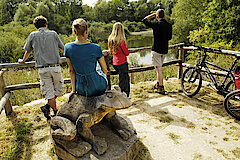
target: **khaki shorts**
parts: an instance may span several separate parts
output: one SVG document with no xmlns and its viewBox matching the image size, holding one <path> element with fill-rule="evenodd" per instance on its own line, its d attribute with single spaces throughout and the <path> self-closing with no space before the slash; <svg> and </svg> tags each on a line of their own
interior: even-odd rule
<svg viewBox="0 0 240 160">
<path fill-rule="evenodd" d="M 51 99 L 55 97 L 56 96 L 60 96 L 62 95 L 62 91 L 64 86 L 64 81 L 62 75 L 62 71 L 60 66 L 56 67 L 39 68 L 38 70 L 40 78 L 40 87 L 42 95 L 45 96 L 46 99 Z"/>
<path fill-rule="evenodd" d="M 152 58 L 152 62 L 153 66 L 162 66 L 163 65 L 164 57 L 165 59 L 165 54 L 160 54 L 154 51 L 151 51 Z"/>
</svg>

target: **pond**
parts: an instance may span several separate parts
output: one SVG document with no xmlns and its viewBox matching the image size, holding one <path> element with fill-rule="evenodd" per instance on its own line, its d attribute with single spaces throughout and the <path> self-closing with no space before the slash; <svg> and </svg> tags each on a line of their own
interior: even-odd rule
<svg viewBox="0 0 240 160">
<path fill-rule="evenodd" d="M 134 35 L 131 34 L 131 35 L 127 37 L 127 44 L 128 48 L 136 48 L 147 47 L 151 47 L 153 42 L 153 39 L 152 32 L 148 32 L 147 35 L 144 31 L 142 35 L 141 32 L 137 32 L 139 33 L 134 33 Z M 145 52 L 141 52 L 131 53 L 128 57 L 128 61 L 130 65 L 135 65 L 133 66 L 139 65 L 143 66 L 144 65 L 150 65 L 152 64 L 151 55 L 151 51 L 143 51 Z M 176 58 L 175 57 L 174 54 L 170 53 L 165 57 L 164 61 L 169 61 Z"/>
</svg>

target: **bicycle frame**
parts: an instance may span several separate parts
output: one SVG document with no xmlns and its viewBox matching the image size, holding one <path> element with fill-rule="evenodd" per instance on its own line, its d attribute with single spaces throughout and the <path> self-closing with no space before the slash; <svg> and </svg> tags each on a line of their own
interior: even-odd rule
<svg viewBox="0 0 240 160">
<path fill-rule="evenodd" d="M 227 80 L 230 77 L 233 82 L 235 78 L 232 72 L 239 58 L 236 58 L 231 67 L 228 69 L 223 68 L 215 64 L 211 63 L 207 61 L 206 62 L 207 53 L 206 55 L 207 50 L 205 48 L 204 51 L 204 57 L 202 59 L 201 63 L 196 65 L 200 70 L 200 72 L 203 66 L 209 76 L 217 91 L 224 91 L 222 92 L 226 91 L 223 89 Z M 206 64 L 213 66 L 223 71 L 226 71 L 227 73 L 227 74 L 221 84 L 222 85 L 218 85 L 218 84 L 210 71 L 210 70 Z"/>
</svg>

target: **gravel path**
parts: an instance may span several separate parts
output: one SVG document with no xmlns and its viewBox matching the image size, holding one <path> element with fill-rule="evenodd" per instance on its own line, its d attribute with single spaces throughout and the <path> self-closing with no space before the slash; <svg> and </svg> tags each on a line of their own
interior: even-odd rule
<svg viewBox="0 0 240 160">
<path fill-rule="evenodd" d="M 200 108 L 196 106 L 193 106 L 186 102 L 180 100 L 178 96 L 172 95 L 160 96 L 162 95 L 153 95 L 153 97 L 146 100 L 137 102 L 135 106 L 125 110 L 120 110 L 119 113 L 126 115 L 132 122 L 137 132 L 139 138 L 148 149 L 151 155 L 154 160 L 176 160 L 180 159 L 185 160 L 201 159 L 208 160 L 240 159 L 240 145 L 239 141 L 240 135 L 240 128 L 239 124 L 229 117 L 223 117 L 213 113 L 211 111 Z"/>
</svg>

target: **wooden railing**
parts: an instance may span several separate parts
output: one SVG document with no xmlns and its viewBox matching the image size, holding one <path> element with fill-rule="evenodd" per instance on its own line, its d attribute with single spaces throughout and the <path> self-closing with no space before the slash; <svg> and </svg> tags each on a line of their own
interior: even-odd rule
<svg viewBox="0 0 240 160">
<path fill-rule="evenodd" d="M 35 65 L 35 61 L 30 61 L 32 62 L 20 63 L 14 63 L 0 64 L 0 92 L 2 96 L 2 98 L 0 102 L 0 114 L 4 107 L 7 116 L 11 114 L 13 110 L 12 107 L 10 100 L 10 92 L 12 91 L 24 89 L 38 88 L 40 87 L 40 83 L 39 82 L 33 83 L 20 84 L 8 86 L 5 85 L 5 82 L 3 76 L 4 72 L 6 72 L 6 69 L 11 68 L 32 67 L 36 66 Z M 175 64 L 179 66 L 178 73 L 178 78 L 180 79 L 182 75 L 183 71 L 184 54 L 184 50 L 190 50 L 192 49 L 190 48 L 186 48 L 183 43 L 179 43 L 181 44 L 177 44 L 169 46 L 169 49 L 176 49 L 176 47 L 179 51 L 179 59 L 173 60 L 168 62 L 164 62 L 163 66 L 166 66 Z M 129 73 L 139 72 L 146 71 L 154 69 L 154 67 L 153 66 L 149 66 L 145 67 L 129 68 Z M 133 48 L 129 49 L 129 53 L 133 53 L 145 51 L 150 51 L 152 47 L 144 47 L 142 48 Z M 111 88 L 110 76 L 113 75 L 117 75 L 117 71 L 110 71 L 108 72 L 109 88 Z M 109 60 L 108 54 L 109 52 L 108 50 L 104 50 L 103 53 L 107 62 L 108 66 L 110 65 L 108 60 Z M 71 83 L 70 78 L 66 79 L 64 79 L 64 83 Z M 67 61 L 65 57 L 61 57 L 62 63 Z M 193 48 L 192 48 L 193 51 L 195 49 Z"/>
</svg>

